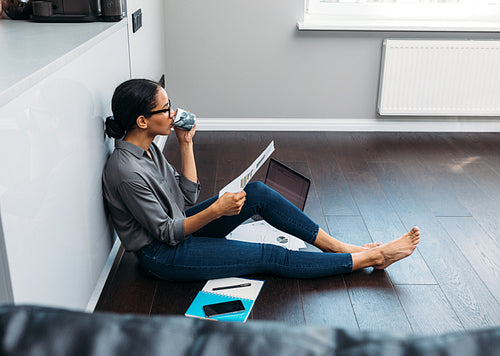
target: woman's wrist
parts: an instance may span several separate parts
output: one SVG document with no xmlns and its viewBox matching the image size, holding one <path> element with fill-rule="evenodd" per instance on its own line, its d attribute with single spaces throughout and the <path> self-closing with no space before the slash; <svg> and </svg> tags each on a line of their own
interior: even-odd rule
<svg viewBox="0 0 500 356">
<path fill-rule="evenodd" d="M 215 202 L 207 208 L 207 212 L 208 210 L 210 215 L 213 219 L 214 220 L 219 219 L 224 214 L 221 214 L 220 210 L 218 207 L 217 201 Z"/>
<path fill-rule="evenodd" d="M 208 224 L 214 220 L 215 220 L 222 216 L 218 211 L 219 210 L 216 205 L 212 204 L 210 206 L 194 215 L 187 217 L 184 221 L 184 228 L 186 236 L 200 229 Z"/>
<path fill-rule="evenodd" d="M 192 141 L 188 142 L 185 142 L 179 143 L 180 149 L 183 150 L 192 150 L 194 145 Z"/>
<path fill-rule="evenodd" d="M 182 163 L 182 172 L 186 178 L 196 183 L 198 181 L 194 156 L 194 152 L 192 142 L 191 144 L 181 145 L 180 147 Z"/>
</svg>

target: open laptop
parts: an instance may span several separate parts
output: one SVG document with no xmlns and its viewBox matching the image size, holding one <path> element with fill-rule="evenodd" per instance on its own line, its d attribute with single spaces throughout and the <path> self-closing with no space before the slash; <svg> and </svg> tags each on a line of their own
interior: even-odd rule
<svg viewBox="0 0 500 356">
<path fill-rule="evenodd" d="M 296 206 L 303 211 L 305 206 L 311 182 L 310 179 L 273 158 L 271 158 L 268 167 L 264 183 L 281 194 L 284 197 Z"/>
</svg>

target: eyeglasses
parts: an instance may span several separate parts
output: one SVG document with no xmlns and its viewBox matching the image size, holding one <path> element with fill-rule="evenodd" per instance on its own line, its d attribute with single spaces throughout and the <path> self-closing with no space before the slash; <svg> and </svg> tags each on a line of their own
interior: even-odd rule
<svg viewBox="0 0 500 356">
<path fill-rule="evenodd" d="M 171 113 L 171 102 L 169 98 L 168 103 L 168 108 L 159 110 L 152 111 L 145 114 L 145 116 L 149 116 L 160 113 L 164 113 L 168 112 L 168 117 L 170 117 Z"/>
</svg>

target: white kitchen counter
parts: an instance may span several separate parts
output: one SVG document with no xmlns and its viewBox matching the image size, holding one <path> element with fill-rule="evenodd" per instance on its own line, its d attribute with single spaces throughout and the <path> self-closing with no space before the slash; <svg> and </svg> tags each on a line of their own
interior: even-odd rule
<svg viewBox="0 0 500 356">
<path fill-rule="evenodd" d="M 28 89 L 60 68 L 65 64 L 73 60 L 89 48 L 127 25 L 126 19 L 119 22 L 66 23 L 38 23 L 27 21 L 0 19 L 0 108 L 4 105 Z"/>
<path fill-rule="evenodd" d="M 112 245 L 113 235 L 103 206 L 101 176 L 103 167 L 112 148 L 112 141 L 104 137 L 103 120 L 110 112 L 110 100 L 117 85 L 130 78 L 130 60 L 126 19 L 116 23 L 73 23 L 55 24 L 1 19 L 0 24 L 0 153 L 0 284 L 0 301 L 22 304 L 39 304 L 84 310 L 93 294 Z"/>
</svg>

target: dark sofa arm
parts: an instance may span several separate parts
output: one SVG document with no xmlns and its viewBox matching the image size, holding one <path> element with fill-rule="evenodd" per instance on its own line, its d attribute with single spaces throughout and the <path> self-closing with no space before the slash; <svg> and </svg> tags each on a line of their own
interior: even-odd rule
<svg viewBox="0 0 500 356">
<path fill-rule="evenodd" d="M 174 316 L 147 316 L 100 313 L 89 314 L 80 312 L 32 306 L 2 306 L 0 310 L 0 355 L 110 355 L 274 355 L 408 355 L 465 355 L 498 356 L 500 348 L 500 327 L 430 337 L 400 336 L 343 330 L 326 327 L 299 326 L 293 327 L 276 322 L 250 321 L 244 324 L 217 322 Z"/>
</svg>

